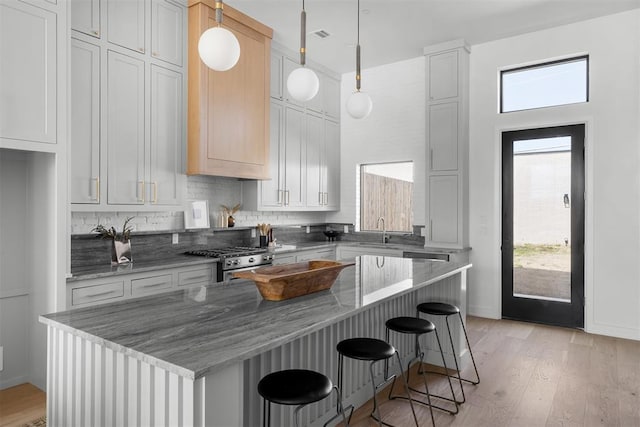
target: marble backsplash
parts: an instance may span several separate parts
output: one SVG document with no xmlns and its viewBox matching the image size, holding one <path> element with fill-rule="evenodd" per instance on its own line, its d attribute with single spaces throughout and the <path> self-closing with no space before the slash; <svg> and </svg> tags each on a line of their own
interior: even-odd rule
<svg viewBox="0 0 640 427">
<path fill-rule="evenodd" d="M 194 231 L 184 231 L 134 232 L 131 237 L 132 247 L 132 257 L 134 262 L 156 261 L 176 256 L 196 247 L 220 248 L 234 246 L 244 246 L 253 247 L 259 245 L 259 235 L 252 236 L 253 227 L 236 227 L 238 228 L 213 229 Z M 298 226 L 294 225 L 273 226 L 273 234 L 277 243 L 292 244 L 328 240 L 323 231 L 328 230 L 335 230 L 340 232 L 335 241 L 356 242 L 380 242 L 382 233 L 374 232 L 361 232 L 355 233 L 352 225 L 328 223 Z M 71 268 L 72 272 L 77 268 L 110 263 L 110 241 L 102 239 L 95 234 L 76 234 L 71 236 Z M 415 234 L 391 234 L 389 244 L 412 244 L 418 246 L 424 246 L 424 238 Z M 174 234 L 178 234 L 178 243 L 172 243 Z M 349 233 L 344 233 L 344 226 L 348 227 Z M 414 227 L 419 234 L 420 227 Z"/>
</svg>

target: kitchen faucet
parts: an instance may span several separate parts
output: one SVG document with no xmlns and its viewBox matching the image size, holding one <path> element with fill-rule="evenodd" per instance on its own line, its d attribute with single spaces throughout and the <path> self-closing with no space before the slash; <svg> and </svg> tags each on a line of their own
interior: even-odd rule
<svg viewBox="0 0 640 427">
<path fill-rule="evenodd" d="M 386 234 L 385 220 L 384 217 L 380 216 L 377 221 L 377 227 L 380 228 L 380 222 L 382 222 L 382 243 L 384 244 L 388 242 L 388 238 Z"/>
</svg>

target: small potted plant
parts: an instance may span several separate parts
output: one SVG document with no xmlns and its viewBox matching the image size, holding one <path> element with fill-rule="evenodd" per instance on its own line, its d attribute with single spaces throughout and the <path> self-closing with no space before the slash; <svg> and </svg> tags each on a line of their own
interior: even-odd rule
<svg viewBox="0 0 640 427">
<path fill-rule="evenodd" d="M 125 220 L 121 233 L 117 233 L 116 229 L 113 226 L 107 229 L 103 225 L 99 224 L 90 231 L 96 232 L 104 239 L 111 239 L 111 264 L 114 265 L 124 264 L 132 262 L 130 234 L 133 228 L 128 223 L 135 217 L 130 217 Z"/>
<path fill-rule="evenodd" d="M 235 224 L 235 220 L 233 216 L 233 214 L 239 210 L 241 206 L 241 204 L 239 203 L 232 207 L 231 208 L 225 205 L 221 205 L 224 214 L 227 218 L 227 226 L 232 228 Z"/>
</svg>

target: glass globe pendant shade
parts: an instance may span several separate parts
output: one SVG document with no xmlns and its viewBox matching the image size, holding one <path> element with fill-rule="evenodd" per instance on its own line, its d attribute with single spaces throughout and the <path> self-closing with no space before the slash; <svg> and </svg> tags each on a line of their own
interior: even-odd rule
<svg viewBox="0 0 640 427">
<path fill-rule="evenodd" d="M 319 78 L 313 70 L 305 67 L 299 67 L 291 72 L 287 80 L 287 89 L 291 97 L 296 100 L 302 102 L 308 101 L 315 97 L 319 90 Z"/>
<path fill-rule="evenodd" d="M 346 107 L 348 112 L 350 116 L 356 119 L 361 119 L 367 117 L 371 113 L 373 105 L 372 101 L 369 95 L 360 91 L 356 91 L 351 95 L 347 101 Z"/>
<path fill-rule="evenodd" d="M 206 65 L 210 68 L 217 71 L 226 71 L 235 66 L 239 59 L 240 55 L 240 45 L 235 35 L 230 31 L 224 28 L 218 26 L 207 29 L 201 36 L 199 40 L 198 47 L 199 56 Z"/>
</svg>

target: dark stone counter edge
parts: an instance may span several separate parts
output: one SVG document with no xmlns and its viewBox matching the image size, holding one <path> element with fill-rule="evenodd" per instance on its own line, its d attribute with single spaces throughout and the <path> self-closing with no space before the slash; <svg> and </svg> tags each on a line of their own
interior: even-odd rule
<svg viewBox="0 0 640 427">
<path fill-rule="evenodd" d="M 69 326 L 49 318 L 50 315 L 41 315 L 38 320 L 44 324 L 70 333 L 90 341 L 158 367 L 177 374 L 190 380 L 194 380 L 223 369 L 233 364 L 270 350 L 345 319 L 353 316 L 362 311 L 369 310 L 389 300 L 412 292 L 460 273 L 472 267 L 471 263 L 452 264 L 452 270 L 430 279 L 409 289 L 403 290 L 366 306 L 357 308 L 347 313 L 344 313 L 315 324 L 313 326 L 298 330 L 294 333 L 284 336 L 231 357 L 207 368 L 195 371 L 140 352 Z M 215 282 L 208 286 L 216 286 Z"/>
</svg>

